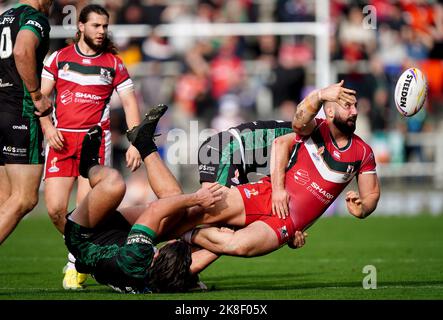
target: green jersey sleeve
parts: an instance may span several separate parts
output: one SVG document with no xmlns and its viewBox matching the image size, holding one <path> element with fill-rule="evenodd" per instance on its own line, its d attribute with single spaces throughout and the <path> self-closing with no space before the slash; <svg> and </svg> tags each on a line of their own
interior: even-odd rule
<svg viewBox="0 0 443 320">
<path fill-rule="evenodd" d="M 45 39 L 49 39 L 50 26 L 48 20 L 41 12 L 28 10 L 24 14 L 22 18 L 22 22 L 19 30 L 25 30 L 23 29 L 31 30 L 38 37 L 40 42 Z"/>
</svg>

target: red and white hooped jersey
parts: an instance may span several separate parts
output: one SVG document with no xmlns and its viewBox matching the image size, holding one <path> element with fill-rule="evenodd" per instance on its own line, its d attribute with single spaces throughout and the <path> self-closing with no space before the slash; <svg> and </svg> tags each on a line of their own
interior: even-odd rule
<svg viewBox="0 0 443 320">
<path fill-rule="evenodd" d="M 331 134 L 326 119 L 316 119 L 317 126 L 310 136 L 302 137 L 297 136 L 294 141 L 293 149 L 285 176 L 285 188 L 290 196 L 289 206 L 290 216 L 294 224 L 295 230 L 305 230 L 320 217 L 349 183 L 356 174 L 376 174 L 376 165 L 371 147 L 355 134 L 350 138 L 348 144 L 342 148 L 338 147 Z"/>
<path fill-rule="evenodd" d="M 54 116 L 56 128 L 74 131 L 84 131 L 95 125 L 99 124 L 105 129 L 110 129 L 110 111 L 109 102 L 114 89 L 120 92 L 132 88 L 133 83 L 126 68 L 120 58 L 111 53 L 102 53 L 92 56 L 88 56 L 81 53 L 77 45 L 73 44 L 55 52 L 47 59 L 42 73 L 42 77 L 55 81 L 56 98 Z"/>
</svg>

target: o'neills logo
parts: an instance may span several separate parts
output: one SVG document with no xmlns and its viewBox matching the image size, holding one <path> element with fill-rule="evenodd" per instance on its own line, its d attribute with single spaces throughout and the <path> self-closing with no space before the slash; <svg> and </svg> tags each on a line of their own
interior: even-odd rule
<svg viewBox="0 0 443 320">
<path fill-rule="evenodd" d="M 406 108 L 406 103 L 408 92 L 410 86 L 411 80 L 412 82 L 413 76 L 410 74 L 408 74 L 404 83 L 403 86 L 401 94 L 400 105 L 401 108 Z"/>
<path fill-rule="evenodd" d="M 17 126 L 19 125 L 14 125 L 12 126 L 13 130 L 28 130 L 28 127 L 27 126 L 23 124 L 24 125 Z"/>
</svg>

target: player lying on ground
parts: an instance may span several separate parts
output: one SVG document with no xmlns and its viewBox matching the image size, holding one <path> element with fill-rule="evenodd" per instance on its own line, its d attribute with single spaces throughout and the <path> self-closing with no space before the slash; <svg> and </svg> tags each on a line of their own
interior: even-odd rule
<svg viewBox="0 0 443 320">
<path fill-rule="evenodd" d="M 125 194 L 125 186 L 122 176 L 114 169 L 98 165 L 98 154 L 101 141 L 102 131 L 98 126 L 92 128 L 85 137 L 82 148 L 80 163 L 80 173 L 89 179 L 92 189 L 81 203 L 68 217 L 65 229 L 65 241 L 68 248 L 76 258 L 76 266 L 80 272 L 89 273 L 100 283 L 110 286 L 119 291 L 138 293 L 153 291 L 171 292 L 187 290 L 193 280 L 190 273 L 191 255 L 191 247 L 182 241 L 169 243 L 160 249 L 157 255 L 153 250 L 158 236 L 179 219 L 186 208 L 198 206 L 205 210 L 211 208 L 220 198 L 219 185 L 214 184 L 209 188 L 203 188 L 192 194 L 184 195 L 176 182 L 167 184 L 162 182 L 174 179 L 158 157 L 153 142 L 147 145 L 138 140 L 138 148 L 143 156 L 146 167 L 152 170 L 147 174 L 151 179 L 153 174 L 160 179 L 150 185 L 160 198 L 168 196 L 168 198 L 157 200 L 146 208 L 131 208 L 115 211 Z M 150 116 L 156 122 L 160 116 L 154 115 L 155 109 L 146 119 L 149 123 Z"/>
</svg>

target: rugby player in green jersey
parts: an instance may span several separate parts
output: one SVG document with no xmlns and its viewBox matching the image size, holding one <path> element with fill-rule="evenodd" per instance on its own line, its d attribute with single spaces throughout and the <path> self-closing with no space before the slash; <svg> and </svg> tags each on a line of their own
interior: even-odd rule
<svg viewBox="0 0 443 320">
<path fill-rule="evenodd" d="M 42 175 L 44 156 L 42 143 L 43 136 L 38 117 L 47 114 L 51 109 L 51 102 L 40 91 L 40 77 L 43 65 L 43 61 L 49 48 L 49 36 L 50 28 L 47 16 L 53 0 L 22 0 L 14 7 L 0 15 L 0 99 L 1 103 L 0 110 L 0 244 L 4 241 L 12 232 L 23 217 L 34 208 L 38 201 L 38 191 Z"/>
</svg>

